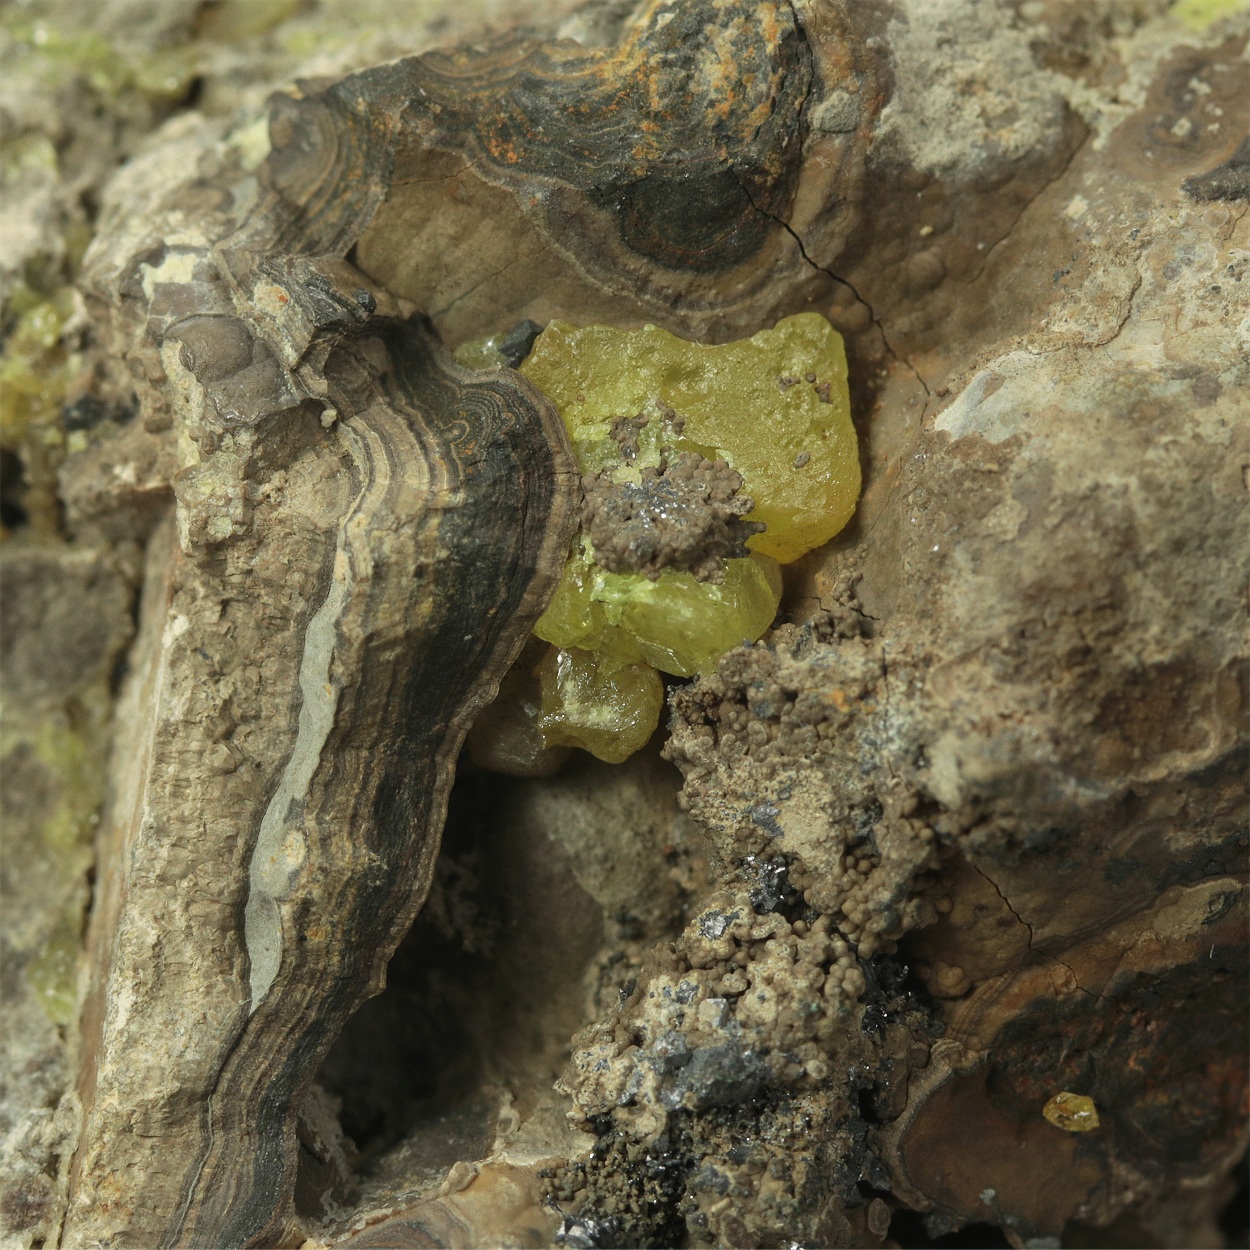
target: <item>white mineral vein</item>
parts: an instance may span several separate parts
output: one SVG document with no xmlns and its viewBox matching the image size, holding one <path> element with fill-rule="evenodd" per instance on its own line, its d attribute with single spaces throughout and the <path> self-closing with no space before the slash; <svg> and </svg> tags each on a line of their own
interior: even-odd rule
<svg viewBox="0 0 1250 1250">
<path fill-rule="evenodd" d="M 251 1015 L 259 1008 L 278 974 L 282 954 L 282 930 L 277 901 L 287 895 L 304 859 L 304 840 L 301 830 L 306 796 L 337 714 L 339 687 L 330 674 L 338 627 L 355 579 L 349 551 L 351 522 L 369 485 L 369 463 L 358 435 L 345 425 L 341 427 L 362 482 L 361 490 L 339 526 L 333 570 L 325 598 L 310 620 L 304 638 L 299 677 L 302 699 L 296 739 L 280 781 L 265 812 L 250 863 L 249 890 L 244 912 L 244 937 L 250 964 Z"/>
</svg>

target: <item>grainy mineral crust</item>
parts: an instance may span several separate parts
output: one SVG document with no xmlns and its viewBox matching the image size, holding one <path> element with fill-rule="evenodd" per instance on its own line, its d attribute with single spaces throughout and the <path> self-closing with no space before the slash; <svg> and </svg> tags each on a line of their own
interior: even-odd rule
<svg viewBox="0 0 1250 1250">
<path fill-rule="evenodd" d="M 763 523 L 742 520 L 755 507 L 751 497 L 741 494 L 743 478 L 724 461 L 712 461 L 693 453 L 681 453 L 657 467 L 643 467 L 639 483 L 613 481 L 609 472 L 583 476 L 583 527 L 592 545 L 597 563 L 609 571 L 641 573 L 654 581 L 665 567 L 692 573 L 698 581 L 724 582 L 724 559 L 747 557 L 746 539 L 766 529 Z"/>
</svg>

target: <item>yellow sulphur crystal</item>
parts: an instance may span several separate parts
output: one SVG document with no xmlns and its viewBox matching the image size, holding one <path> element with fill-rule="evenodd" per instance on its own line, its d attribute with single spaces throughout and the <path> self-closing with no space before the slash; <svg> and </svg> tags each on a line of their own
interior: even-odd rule
<svg viewBox="0 0 1250 1250">
<path fill-rule="evenodd" d="M 857 442 L 850 416 L 846 360 L 841 338 L 822 316 L 807 313 L 789 317 L 747 339 L 715 346 L 689 342 L 655 326 L 626 330 L 553 321 L 539 336 L 520 370 L 555 403 L 568 429 L 580 470 L 617 484 L 639 486 L 683 457 L 736 472 L 754 506 L 745 519 L 765 526 L 722 562 L 718 581 L 671 566 L 638 573 L 605 568 L 586 533 L 581 536 L 534 634 L 553 645 L 541 667 L 542 701 L 538 725 L 548 745 L 577 745 L 606 760 L 619 762 L 641 746 L 655 729 L 664 702 L 657 670 L 682 677 L 710 670 L 725 651 L 763 635 L 775 617 L 782 590 L 779 566 L 830 540 L 852 516 L 861 486 Z M 472 368 L 499 364 L 492 340 L 463 347 L 457 357 Z"/>
<path fill-rule="evenodd" d="M 537 636 L 560 647 L 595 651 L 624 662 L 641 662 L 673 675 L 689 676 L 712 667 L 719 656 L 743 642 L 756 640 L 772 623 L 781 595 L 781 576 L 776 561 L 758 556 L 726 561 L 723 583 L 698 582 L 691 573 L 664 570 L 655 581 L 639 575 L 608 573 L 595 564 L 585 545 L 569 559 L 552 601 L 534 629 Z"/>
<path fill-rule="evenodd" d="M 831 539 L 850 519 L 859 496 L 860 474 L 856 435 L 851 421 L 845 353 L 840 336 L 820 314 L 804 313 L 786 318 L 749 338 L 719 345 L 690 343 L 654 325 L 628 331 L 600 325 L 579 328 L 554 320 L 538 338 L 520 370 L 556 404 L 568 429 L 583 472 L 598 470 L 618 454 L 609 432 L 614 419 L 636 415 L 658 400 L 679 414 L 684 425 L 672 448 L 726 461 L 742 475 L 745 493 L 756 502 L 749 519 L 765 522 L 767 530 L 748 541 L 751 549 L 787 563 Z"/>
<path fill-rule="evenodd" d="M 549 746 L 577 746 L 610 763 L 622 762 L 645 744 L 655 730 L 664 701 L 663 683 L 654 669 L 645 664 L 632 664 L 603 653 L 553 647 L 538 669 L 542 692 L 542 707 L 537 724 Z"/>
<path fill-rule="evenodd" d="M 1043 1108 L 1043 1116 L 1052 1124 L 1068 1132 L 1087 1132 L 1099 1128 L 1100 1122 L 1096 1106 L 1092 1098 L 1068 1091 L 1061 1091 L 1050 1098 Z"/>
</svg>

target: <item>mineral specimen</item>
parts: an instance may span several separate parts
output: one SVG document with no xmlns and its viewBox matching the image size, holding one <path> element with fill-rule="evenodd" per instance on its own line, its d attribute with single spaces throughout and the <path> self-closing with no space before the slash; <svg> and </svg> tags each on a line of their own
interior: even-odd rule
<svg viewBox="0 0 1250 1250">
<path fill-rule="evenodd" d="M 720 345 L 691 344 L 653 325 L 634 331 L 553 323 L 541 334 L 521 368 L 558 405 L 584 476 L 584 540 L 572 553 L 560 584 L 535 633 L 558 648 L 594 652 L 632 666 L 633 679 L 622 669 L 612 688 L 643 679 L 641 664 L 681 677 L 706 670 L 731 646 L 758 638 L 773 621 L 782 591 L 775 560 L 792 561 L 838 532 L 853 512 L 860 482 L 856 437 L 850 420 L 845 358 L 840 337 L 821 316 L 803 313 L 747 339 Z M 544 698 L 543 730 L 550 742 L 584 746 L 600 757 L 613 732 L 612 707 L 623 708 L 616 729 L 637 748 L 648 737 L 635 713 L 615 701 L 601 708 L 594 738 L 582 736 L 577 726 L 586 716 L 584 697 L 563 722 L 554 687 Z M 608 748 L 613 759 L 623 757 L 620 745 Z"/>
<path fill-rule="evenodd" d="M 600 325 L 580 328 L 556 321 L 538 339 L 521 369 L 556 404 L 569 430 L 582 472 L 590 474 L 611 466 L 613 480 L 636 480 L 640 469 L 658 464 L 661 447 L 729 463 L 756 505 L 747 517 L 765 523 L 766 529 L 746 542 L 750 548 L 787 564 L 837 534 L 850 518 L 859 495 L 860 472 L 856 437 L 850 418 L 846 360 L 840 335 L 817 313 L 788 317 L 748 338 L 718 345 L 692 344 L 654 325 L 627 332 Z M 616 420 L 655 414 L 666 419 L 642 428 L 637 452 L 624 465 L 612 428 Z"/>
<path fill-rule="evenodd" d="M 40 2 L 0 18 L 0 333 L 16 329 L 20 284 L 45 301 L 72 280 L 78 295 L 53 347 L 26 358 L 63 398 L 0 448 L 6 722 L 0 1066 L 0 1236 L 19 1247 L 176 1242 L 302 1244 L 877 1245 L 996 1239 L 1018 1244 L 1218 1246 L 1236 1234 L 1235 1178 L 1247 1144 L 1245 739 L 1247 446 L 1245 137 L 1250 127 L 1244 6 L 1224 1 L 893 0 L 891 6 L 708 0 L 528 12 L 528 33 L 466 31 L 477 5 L 444 7 L 436 56 L 409 6 L 264 4 L 277 26 L 252 34 L 247 5 Z M 452 542 L 424 563 L 368 495 L 361 534 L 343 525 L 361 459 L 334 454 L 362 432 L 389 431 L 398 466 L 428 463 L 387 417 L 406 383 L 440 376 L 515 397 L 527 334 L 504 333 L 472 384 L 441 353 L 419 311 L 451 348 L 521 322 L 659 326 L 688 340 L 725 345 L 797 312 L 820 313 L 845 335 L 865 486 L 852 524 L 787 570 L 780 623 L 679 686 L 666 762 L 653 747 L 613 766 L 577 753 L 557 777 L 488 777 L 463 756 L 439 859 L 409 864 L 374 836 L 388 795 L 405 830 L 431 758 L 411 739 L 411 676 L 465 665 L 454 611 L 434 657 L 406 653 Z M 245 916 L 269 796 L 301 793 L 282 852 L 306 850 L 275 981 L 251 1017 L 251 956 L 275 949 Z M 157 113 L 120 82 L 128 64 L 191 44 L 195 81 Z M 728 559 L 758 485 L 718 471 L 707 487 Z M 46 75 L 60 25 L 121 48 L 77 71 Z M 1062 1132 L 1041 1111 L 1057 1090 L 1094 1100 L 1100 1131 Z M 451 421 L 434 463 L 479 463 L 469 422 Z M 349 583 L 371 593 L 324 611 L 341 528 Z M 298 784 L 337 689 L 318 789 Z M 500 552 L 492 545 L 454 580 L 481 589 Z M 637 407 L 614 421 L 618 448 L 645 442 Z M 429 882 L 429 899 L 368 1000 L 388 951 Z M 68 233 L 89 226 L 97 235 L 81 277 Z M 549 771 L 555 758 L 537 737 L 515 761 Z M 395 517 L 425 487 L 396 473 Z M 644 525 L 611 558 L 644 556 Z M 407 344 L 442 364 L 409 374 Z M 473 528 L 506 542 L 500 509 Z M 368 608 L 409 604 L 386 630 Z M 88 917 L 86 967 L 68 965 Z M 345 624 L 322 669 L 327 620 Z M 542 709 L 533 667 L 517 684 Z"/>
<path fill-rule="evenodd" d="M 1042 1109 L 1042 1113 L 1049 1122 L 1057 1127 L 1069 1132 L 1080 1133 L 1088 1132 L 1098 1128 L 1100 1124 L 1099 1116 L 1094 1101 L 1087 1096 L 1065 1091 L 1061 1091 L 1050 1098 Z"/>
</svg>

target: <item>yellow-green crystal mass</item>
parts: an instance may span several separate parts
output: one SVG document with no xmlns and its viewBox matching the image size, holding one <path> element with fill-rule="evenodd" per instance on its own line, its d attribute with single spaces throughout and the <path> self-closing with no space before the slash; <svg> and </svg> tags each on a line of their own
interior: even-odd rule
<svg viewBox="0 0 1250 1250">
<path fill-rule="evenodd" d="M 622 762 L 644 745 L 654 731 L 664 702 L 664 687 L 655 669 L 645 664 L 632 664 L 603 653 L 553 647 L 538 669 L 542 692 L 542 706 L 538 721 L 539 728 L 549 745 L 579 746 L 611 764 Z"/>
<path fill-rule="evenodd" d="M 787 563 L 831 539 L 850 520 L 859 494 L 860 476 L 856 437 L 850 416 L 846 360 L 841 338 L 820 314 L 806 313 L 789 317 L 747 339 L 720 345 L 690 343 L 652 325 L 628 332 L 599 325 L 579 328 L 554 320 L 539 338 L 520 370 L 554 401 L 567 425 L 583 472 L 594 472 L 613 462 L 619 453 L 609 431 L 614 419 L 634 416 L 659 400 L 676 411 L 685 423 L 672 448 L 726 461 L 743 477 L 745 493 L 756 502 L 749 519 L 765 522 L 767 530 L 748 541 L 753 550 Z"/>
<path fill-rule="evenodd" d="M 61 344 L 62 332 L 73 311 L 72 289 L 67 286 L 62 288 L 50 299 L 42 299 L 20 284 L 9 300 L 7 312 L 15 320 L 5 339 L 0 359 L 0 446 L 17 447 L 33 428 L 56 440 L 61 437 L 56 424 L 74 363 Z"/>
<path fill-rule="evenodd" d="M 75 708 L 80 724 L 72 728 L 60 714 L 26 719 L 21 709 L 5 708 L 4 723 L 0 730 L 0 776 L 12 772 L 23 754 L 30 753 L 39 765 L 38 774 L 46 783 L 50 800 L 32 833 L 37 833 L 37 846 L 29 849 L 54 896 L 43 900 L 48 909 L 61 911 L 58 921 L 36 944 L 25 948 L 24 936 L 16 931 L 10 937 L 18 949 L 30 953 L 24 974 L 53 1022 L 64 1026 L 72 1020 L 76 996 L 77 957 L 84 900 L 80 893 L 91 858 L 91 839 L 103 790 L 104 766 L 103 717 L 104 692 L 98 688 L 87 695 L 86 705 Z"/>
<path fill-rule="evenodd" d="M 520 369 L 555 403 L 568 429 L 581 472 L 608 474 L 614 482 L 639 482 L 641 473 L 685 453 L 725 462 L 743 478 L 742 492 L 755 502 L 748 519 L 765 522 L 766 530 L 748 539 L 749 557 L 725 559 L 723 582 L 700 581 L 691 573 L 664 567 L 655 577 L 607 571 L 598 563 L 588 537 L 580 538 L 535 634 L 555 647 L 541 667 L 543 697 L 539 726 L 548 744 L 576 745 L 612 763 L 628 757 L 653 733 L 663 706 L 662 686 L 655 670 L 686 677 L 710 669 L 724 652 L 761 636 L 772 623 L 781 598 L 780 562 L 793 560 L 832 538 L 852 516 L 860 488 L 857 443 L 849 412 L 846 361 L 840 337 L 819 314 L 799 314 L 747 339 L 721 345 L 693 344 L 652 325 L 633 331 L 551 322 Z M 632 456 L 624 456 L 612 426 L 621 419 L 644 418 Z M 492 341 L 469 345 L 457 355 L 471 368 L 497 365 Z"/>
<path fill-rule="evenodd" d="M 68 1026 L 74 1019 L 77 996 L 76 987 L 78 958 L 81 942 L 78 932 L 80 917 L 72 910 L 63 917 L 61 922 L 26 968 L 26 976 L 48 1016 L 54 1024 Z"/>
<path fill-rule="evenodd" d="M 724 583 L 699 582 L 691 573 L 663 570 L 655 581 L 637 574 L 613 574 L 598 567 L 585 543 L 567 562 L 552 602 L 534 629 L 537 636 L 560 647 L 595 651 L 624 662 L 642 662 L 675 676 L 691 676 L 712 666 L 728 649 L 761 636 L 774 619 L 781 594 L 781 577 L 777 562 L 763 555 L 725 561 Z"/>
</svg>

